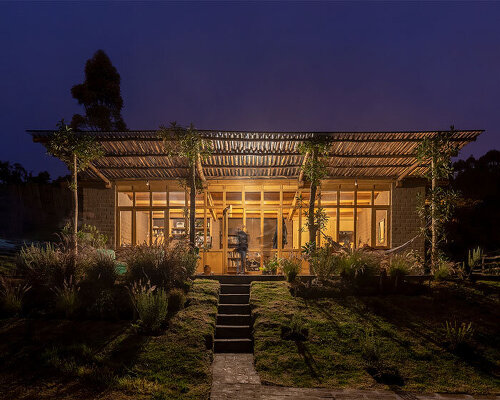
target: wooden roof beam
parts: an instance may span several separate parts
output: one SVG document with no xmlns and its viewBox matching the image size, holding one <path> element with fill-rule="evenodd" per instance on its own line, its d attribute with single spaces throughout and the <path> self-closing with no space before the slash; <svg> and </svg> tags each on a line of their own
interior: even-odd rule
<svg viewBox="0 0 500 400">
<path fill-rule="evenodd" d="M 111 181 L 106 177 L 91 163 L 89 165 L 89 169 L 90 169 L 100 178 L 105 182 L 105 187 L 107 188 L 111 188 Z"/>
<path fill-rule="evenodd" d="M 420 166 L 423 166 L 420 161 L 417 161 L 406 169 L 405 170 L 405 171 L 398 176 L 396 180 L 396 186 L 399 187 L 402 185 L 402 180 L 408 176 Z"/>
<path fill-rule="evenodd" d="M 287 156 L 301 156 L 300 152 L 287 151 L 283 152 L 270 150 L 264 151 L 250 151 L 246 152 L 236 151 L 233 152 L 229 151 L 215 151 L 211 153 L 211 156 Z M 374 154 L 365 153 L 367 154 L 345 154 L 329 153 L 328 156 L 334 156 L 340 158 L 415 158 L 416 154 L 400 153 Z M 170 157 L 166 154 L 157 152 L 129 153 L 119 153 L 107 152 L 104 157 L 126 158 L 127 157 Z"/>
</svg>

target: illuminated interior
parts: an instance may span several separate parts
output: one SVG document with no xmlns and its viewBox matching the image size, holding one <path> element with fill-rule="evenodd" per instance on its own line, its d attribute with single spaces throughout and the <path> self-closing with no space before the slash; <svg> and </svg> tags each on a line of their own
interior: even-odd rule
<svg viewBox="0 0 500 400">
<path fill-rule="evenodd" d="M 270 180 L 258 183 L 209 184 L 205 191 L 196 196 L 196 244 L 203 256 L 202 262 L 223 273 L 230 273 L 235 271 L 239 256 L 235 251 L 238 229 L 246 229 L 249 243 L 247 267 L 249 273 L 260 273 L 259 269 L 266 261 L 276 256 L 285 257 L 300 255 L 301 249 L 309 240 L 306 215 L 309 201 L 309 188 L 299 189 L 288 184 L 278 184 Z M 330 238 L 346 247 L 357 248 L 367 246 L 384 248 L 389 247 L 390 185 L 375 185 L 335 184 L 327 181 L 320 189 L 316 205 L 323 209 L 327 217 L 325 228 L 318 234 L 317 241 L 320 245 Z M 143 244 L 164 243 L 165 238 L 178 239 L 189 237 L 189 195 L 175 183 L 155 184 L 153 189 L 141 182 L 127 186 L 117 185 L 117 235 L 119 248 Z"/>
</svg>

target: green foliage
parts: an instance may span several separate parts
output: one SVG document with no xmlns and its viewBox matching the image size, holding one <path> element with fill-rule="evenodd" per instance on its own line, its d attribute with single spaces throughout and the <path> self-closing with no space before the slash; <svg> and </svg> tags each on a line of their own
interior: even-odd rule
<svg viewBox="0 0 500 400">
<path fill-rule="evenodd" d="M 64 314 L 66 318 L 70 318 L 74 316 L 79 306 L 79 298 L 78 294 L 80 290 L 79 282 L 73 280 L 73 276 L 70 276 L 69 279 L 65 279 L 62 285 L 63 286 L 51 288 L 55 295 L 55 306 L 57 311 Z"/>
<path fill-rule="evenodd" d="M 127 130 L 126 125 L 121 115 L 123 104 L 120 87 L 121 78 L 117 70 L 112 64 L 109 58 L 103 50 L 98 50 L 91 59 L 87 60 L 85 67 L 85 79 L 83 83 L 75 85 L 71 88 L 71 94 L 85 109 L 85 115 L 75 114 L 72 119 L 71 125 L 73 129 L 87 129 L 95 131 L 112 131 L 116 130 L 120 131 Z"/>
<path fill-rule="evenodd" d="M 458 151 L 458 147 L 456 143 L 451 140 L 454 132 L 454 128 L 452 125 L 449 132 L 442 132 L 432 137 L 424 139 L 417 148 L 417 158 L 422 164 L 430 163 L 430 167 L 425 174 L 426 179 L 436 185 L 430 185 L 424 198 L 419 199 L 419 204 L 416 210 L 424 223 L 422 230 L 425 238 L 430 241 L 431 264 L 435 264 L 439 255 L 439 249 L 446 240 L 446 232 L 444 228 L 446 224 L 450 220 L 459 197 L 458 193 L 449 188 L 444 188 L 438 185 L 439 181 L 449 179 L 452 175 L 453 169 L 451 157 L 457 155 Z"/>
<path fill-rule="evenodd" d="M 268 259 L 264 262 L 264 264 L 260 269 L 262 273 L 267 274 L 271 274 L 273 275 L 277 273 L 280 264 L 280 260 L 276 255 L 275 257 Z"/>
<path fill-rule="evenodd" d="M 46 146 L 49 154 L 60 159 L 67 164 L 72 173 L 77 173 L 84 170 L 89 166 L 91 162 L 103 155 L 104 151 L 101 145 L 89 134 L 82 132 L 77 132 L 67 125 L 62 120 L 57 124 L 58 130 L 53 133 L 49 139 Z M 75 155 L 77 159 L 77 167 L 75 172 L 74 168 L 73 159 Z M 71 189 L 76 191 L 76 188 Z"/>
<path fill-rule="evenodd" d="M 0 293 L 2 301 L 2 308 L 4 312 L 8 315 L 18 315 L 22 311 L 23 301 L 25 295 L 31 288 L 29 285 L 17 282 L 12 281 L 0 276 Z"/>
<path fill-rule="evenodd" d="M 306 320 L 303 314 L 301 313 L 294 313 L 291 319 L 289 326 L 292 334 L 299 335 L 303 334 L 303 332 L 307 329 L 306 324 Z"/>
<path fill-rule="evenodd" d="M 132 301 L 133 304 L 138 317 L 138 322 L 141 329 L 147 333 L 158 333 L 166 319 L 168 308 L 168 298 L 165 290 L 152 285 L 149 281 L 144 285 L 139 281 L 133 283 L 129 288 Z"/>
<path fill-rule="evenodd" d="M 468 345 L 472 339 L 474 335 L 475 330 L 473 326 L 472 322 L 467 323 L 463 322 L 459 325 L 457 321 L 452 322 L 446 321 L 444 325 L 445 333 L 445 339 L 449 347 L 452 351 L 458 350 L 465 345 Z"/>
<path fill-rule="evenodd" d="M 169 291 L 168 296 L 168 310 L 170 313 L 174 313 L 184 308 L 184 307 L 186 300 L 186 295 L 183 290 L 178 288 L 174 288 Z"/>
<path fill-rule="evenodd" d="M 84 270 L 83 275 L 86 282 L 88 282 L 95 287 L 101 289 L 108 289 L 114 286 L 117 277 L 115 261 L 110 255 L 94 250 L 92 253 L 90 261 Z"/>
<path fill-rule="evenodd" d="M 483 251 L 479 246 L 476 248 L 468 251 L 468 258 L 467 265 L 469 269 L 469 271 L 471 271 L 481 263 L 483 255 L 484 255 Z"/>
<path fill-rule="evenodd" d="M 339 261 L 341 257 L 340 255 L 334 253 L 330 247 L 320 247 L 315 249 L 309 253 L 308 259 L 312 272 L 320 281 L 324 281 L 330 279 L 337 273 L 338 273 Z"/>
<path fill-rule="evenodd" d="M 357 249 L 355 249 L 338 257 L 338 271 L 342 278 L 355 283 L 360 284 L 369 283 L 376 275 L 380 273 L 380 259 L 376 255 Z"/>
<path fill-rule="evenodd" d="M 62 284 L 64 280 L 74 272 L 72 266 L 71 257 L 58 246 L 51 243 L 40 244 L 39 243 L 28 245 L 22 247 L 17 258 L 17 267 L 18 271 L 25 279 L 30 287 L 31 285 L 34 289 L 41 286 L 56 286 Z"/>
<path fill-rule="evenodd" d="M 154 285 L 167 288 L 182 287 L 185 281 L 194 275 L 199 257 L 199 255 L 191 251 L 189 244 L 185 241 L 168 241 L 163 244 L 143 245 L 138 246 L 126 250 L 123 255 L 128 267 L 126 278 L 131 283 L 140 280 L 144 281 L 149 280 Z"/>
<path fill-rule="evenodd" d="M 78 231 L 77 235 L 78 241 L 79 246 L 84 247 L 89 246 L 95 248 L 105 248 L 107 243 L 108 239 L 107 235 L 101 233 L 95 226 L 84 224 Z M 70 236 L 72 233 L 72 226 L 68 223 L 63 227 L 61 234 L 65 236 Z"/>
<path fill-rule="evenodd" d="M 440 259 L 437 266 L 434 271 L 434 279 L 437 281 L 442 281 L 447 279 L 452 275 L 453 271 L 452 267 L 450 262 L 446 261 L 447 260 Z"/>
<path fill-rule="evenodd" d="M 368 364 L 368 365 L 373 367 L 374 365 L 378 364 L 381 359 L 381 353 L 380 349 L 381 347 L 379 338 L 375 334 L 373 329 L 365 329 L 364 334 L 360 339 L 361 347 L 361 352 L 362 356 Z"/>
<path fill-rule="evenodd" d="M 389 276 L 398 280 L 403 278 L 411 272 L 411 266 L 407 256 L 403 255 L 395 255 L 391 257 L 389 267 Z"/>
<path fill-rule="evenodd" d="M 288 282 L 294 282 L 301 269 L 301 261 L 299 258 L 293 257 L 295 258 L 282 258 L 280 261 L 280 265 L 283 272 L 286 277 Z"/>
<path fill-rule="evenodd" d="M 327 175 L 327 157 L 330 147 L 327 141 L 320 138 L 316 138 L 312 140 L 302 142 L 298 148 L 301 154 L 308 156 L 301 168 L 306 179 L 315 185 L 319 185 L 322 179 L 324 179 Z"/>
</svg>

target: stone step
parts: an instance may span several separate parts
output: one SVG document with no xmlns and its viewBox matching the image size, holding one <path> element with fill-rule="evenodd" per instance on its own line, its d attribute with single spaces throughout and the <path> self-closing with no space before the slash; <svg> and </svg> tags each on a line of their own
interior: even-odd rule
<svg viewBox="0 0 500 400">
<path fill-rule="evenodd" d="M 219 325 L 250 325 L 251 321 L 251 316 L 248 314 L 217 314 L 216 324 Z"/>
<path fill-rule="evenodd" d="M 250 284 L 221 284 L 220 287 L 220 293 L 223 294 L 249 294 L 250 292 Z"/>
<path fill-rule="evenodd" d="M 219 353 L 252 353 L 253 349 L 252 339 L 246 339 L 240 338 L 242 339 L 214 339 L 214 352 Z"/>
<path fill-rule="evenodd" d="M 219 297 L 219 304 L 249 304 L 249 294 L 220 294 Z"/>
<path fill-rule="evenodd" d="M 248 304 L 219 304 L 218 309 L 218 313 L 221 314 L 245 314 L 250 315 L 250 305 Z"/>
<path fill-rule="evenodd" d="M 216 325 L 215 339 L 227 339 L 246 338 L 250 338 L 251 334 L 250 326 L 248 325 L 236 326 L 238 325 Z"/>
</svg>

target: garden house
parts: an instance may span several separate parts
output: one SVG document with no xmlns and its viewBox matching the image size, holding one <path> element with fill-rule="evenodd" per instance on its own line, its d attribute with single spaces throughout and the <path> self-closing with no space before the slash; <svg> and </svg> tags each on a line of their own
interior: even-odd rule
<svg viewBox="0 0 500 400">
<path fill-rule="evenodd" d="M 299 143 L 321 136 L 330 143 L 327 165 L 327 175 L 320 187 L 316 206 L 324 208 L 328 217 L 325 229 L 317 236 L 320 244 L 328 237 L 343 245 L 356 248 L 367 246 L 384 249 L 402 245 L 419 234 L 420 222 L 416 211 L 418 194 L 424 194 L 425 182 L 421 177 L 429 165 L 417 160 L 415 152 L 422 139 L 439 135 L 440 131 L 388 132 L 254 132 L 199 130 L 201 136 L 213 143 L 212 153 L 202 160 L 197 169 L 198 177 L 205 182 L 205 191 L 196 195 L 196 243 L 200 250 L 199 273 L 206 264 L 216 274 L 234 273 L 238 257 L 235 252 L 236 230 L 243 226 L 249 234 L 248 270 L 252 273 L 259 273 L 258 269 L 266 260 L 275 256 L 284 257 L 300 253 L 302 247 L 309 239 L 304 215 L 309 199 L 309 185 L 301 171 L 305 156 L 298 151 Z M 155 131 L 128 131 L 124 132 L 92 132 L 106 152 L 82 176 L 82 223 L 94 225 L 108 236 L 110 246 L 116 249 L 142 244 L 150 244 L 184 236 L 188 227 L 189 195 L 178 180 L 188 173 L 188 164 L 184 159 L 167 155 L 164 144 Z M 454 131 L 451 139 L 461 148 L 478 137 L 481 130 Z M 30 131 L 35 142 L 45 143 L 52 131 Z M 423 253 L 424 241 L 421 235 L 410 243 L 411 248 Z"/>
</svg>

